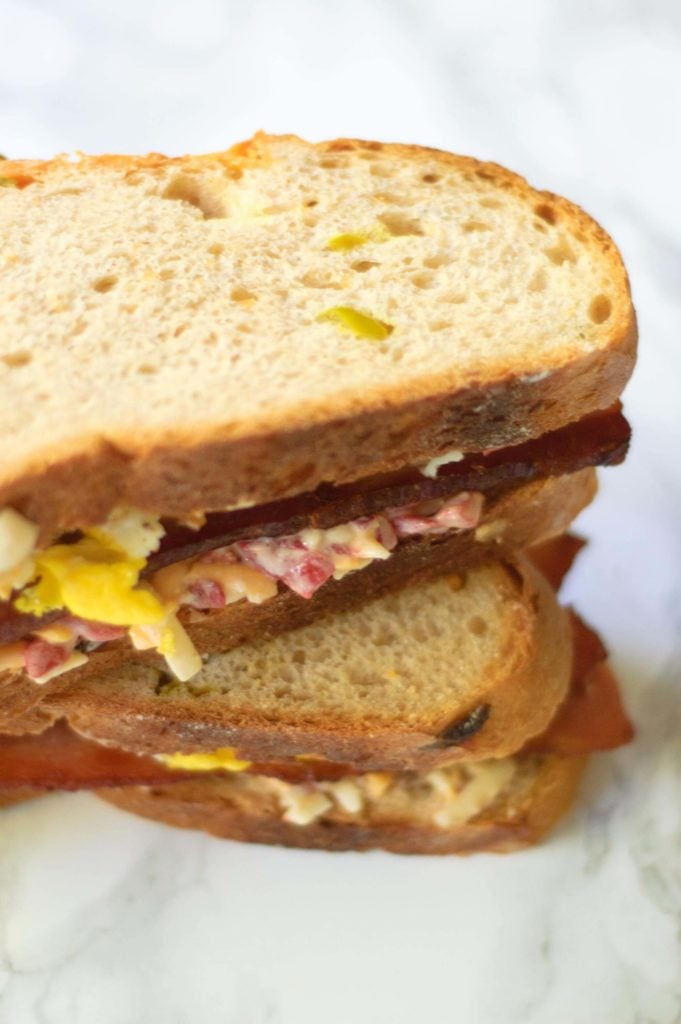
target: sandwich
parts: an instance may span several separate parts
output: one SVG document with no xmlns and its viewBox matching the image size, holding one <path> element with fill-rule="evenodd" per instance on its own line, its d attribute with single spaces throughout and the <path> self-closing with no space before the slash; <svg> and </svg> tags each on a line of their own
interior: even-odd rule
<svg viewBox="0 0 681 1024">
<path fill-rule="evenodd" d="M 182 681 L 199 672 L 201 656 L 341 610 L 418 576 L 429 562 L 447 571 L 497 545 L 524 546 L 563 530 L 594 492 L 591 467 L 623 459 L 629 431 L 616 402 L 633 366 L 636 330 L 625 269 L 611 240 L 585 213 L 566 201 L 536 190 L 500 167 L 425 149 L 344 140 L 316 145 L 263 134 L 224 153 L 175 159 L 112 157 L 0 162 L 2 432 L 6 442 L 0 477 L 0 683 L 12 716 L 52 679 L 125 659 L 162 661 Z"/>
<path fill-rule="evenodd" d="M 53 722 L 43 733 L 0 739 L 3 783 L 9 794 L 90 788 L 119 807 L 172 824 L 202 829 L 224 837 L 335 850 L 380 847 L 397 852 L 438 853 L 511 850 L 538 840 L 569 807 L 588 754 L 627 743 L 633 734 L 600 640 L 576 615 L 559 609 L 552 590 L 533 569 L 534 592 L 514 598 L 494 579 L 484 578 L 489 566 L 469 570 L 464 581 L 442 580 L 447 590 L 434 601 L 426 583 L 402 592 L 400 599 L 415 618 L 402 643 L 391 637 L 377 644 L 382 629 L 404 627 L 394 609 L 395 594 L 364 605 L 366 630 L 357 630 L 352 611 L 335 614 L 323 624 L 331 647 L 341 648 L 361 701 L 348 692 L 333 663 L 335 706 L 324 705 L 325 663 L 315 661 L 306 694 L 299 692 L 292 712 L 293 694 L 278 693 L 279 719 L 260 728 L 255 742 L 236 741 L 234 707 L 221 693 L 222 707 L 207 695 L 208 680 L 201 680 L 202 696 L 135 692 L 118 668 L 87 693 L 66 695 L 52 704 Z M 306 628 L 259 645 L 274 652 L 259 678 L 261 720 L 271 712 L 265 696 L 284 684 L 283 644 L 297 636 L 298 650 L 314 649 Z M 534 550 L 530 558 L 556 587 L 580 546 L 568 536 Z M 428 734 L 403 701 L 410 690 L 421 714 L 454 719 Z M 529 704 L 542 702 L 547 711 L 538 717 L 528 712 Z M 400 669 L 385 670 L 385 652 Z M 363 720 L 352 722 L 347 709 L 363 713 Z M 530 576 L 530 561 L 523 559 L 524 573 Z M 239 688 L 238 673 L 233 674 L 234 692 Z M 509 693 L 514 707 L 503 705 Z M 403 659 L 411 649 L 412 665 Z M 180 722 L 182 739 L 173 731 Z"/>
<path fill-rule="evenodd" d="M 46 777 L 36 766 L 51 743 L 94 744 L 153 769 L 142 784 L 178 787 L 185 758 L 211 758 L 218 749 L 247 771 L 183 782 L 191 820 L 202 820 L 202 784 L 244 796 L 257 821 L 266 818 L 273 794 L 259 782 L 304 763 L 322 786 L 327 763 L 353 774 L 467 772 L 514 757 L 548 729 L 570 694 L 576 630 L 537 567 L 521 550 L 560 536 L 595 493 L 595 468 L 623 461 L 630 437 L 619 399 L 635 360 L 636 324 L 625 268 L 611 238 L 579 208 L 492 164 L 416 147 L 344 140 L 319 144 L 261 134 L 225 152 L 183 158 L 110 156 L 0 162 L 0 388 L 4 388 L 0 426 L 7 442 L 0 474 L 0 729 L 6 736 L 0 786 L 11 785 L 11 750 L 36 758 L 23 786 L 78 788 L 78 773 Z M 533 753 L 523 790 L 533 808 L 553 775 L 553 751 Z M 117 790 L 136 780 L 123 772 L 103 783 Z"/>
</svg>

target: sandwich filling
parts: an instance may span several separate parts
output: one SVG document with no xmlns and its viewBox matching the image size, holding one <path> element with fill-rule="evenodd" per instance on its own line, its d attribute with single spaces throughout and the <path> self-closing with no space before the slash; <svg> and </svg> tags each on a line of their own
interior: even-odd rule
<svg viewBox="0 0 681 1024">
<path fill-rule="evenodd" d="M 80 538 L 35 550 L 36 527 L 10 508 L 0 514 L 0 544 L 15 554 L 14 564 L 3 564 L 0 579 L 0 599 L 10 600 L 18 612 L 40 619 L 51 615 L 51 620 L 17 641 L 0 647 L 0 671 L 21 668 L 36 682 L 43 683 L 86 662 L 88 652 L 107 642 L 128 636 L 136 650 L 154 649 L 164 656 L 172 672 L 183 682 L 197 673 L 203 662 L 177 616 L 179 609 L 216 610 L 243 599 L 256 604 L 275 597 L 281 586 L 308 600 L 330 579 L 338 580 L 379 560 L 386 560 L 403 539 L 477 528 L 484 503 L 480 492 L 462 492 L 452 497 L 392 508 L 379 515 L 366 516 L 326 529 L 308 527 L 292 534 L 249 538 L 215 548 L 148 573 L 149 556 L 158 549 L 165 532 L 159 519 L 133 510 L 116 510 L 102 526 L 86 531 Z"/>
<path fill-rule="evenodd" d="M 246 502 L 223 511 L 190 514 L 182 521 L 162 519 L 129 509 L 115 510 L 103 525 L 65 534 L 47 548 L 38 548 L 39 526 L 9 506 L 0 511 L 0 672 L 22 669 L 39 684 L 86 663 L 89 651 L 127 636 L 137 650 L 158 650 L 179 680 L 187 680 L 199 671 L 202 661 L 177 615 L 183 608 L 208 613 L 242 600 L 260 605 L 286 588 L 304 600 L 312 597 L 323 585 L 388 557 L 408 538 L 475 530 L 475 540 L 485 541 L 489 523 L 478 529 L 484 503 L 523 483 L 592 466 L 620 462 L 626 451 L 630 431 L 618 405 L 536 439 L 512 447 L 477 453 L 447 452 L 422 465 L 364 479 L 353 484 L 321 485 L 315 491 L 257 506 Z"/>
</svg>

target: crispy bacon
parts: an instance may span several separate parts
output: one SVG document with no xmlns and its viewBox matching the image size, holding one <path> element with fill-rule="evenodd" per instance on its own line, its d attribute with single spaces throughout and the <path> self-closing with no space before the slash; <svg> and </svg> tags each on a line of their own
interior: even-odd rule
<svg viewBox="0 0 681 1024">
<path fill-rule="evenodd" d="M 99 744 L 79 736 L 61 721 L 41 734 L 12 737 L 0 737 L 0 788 L 27 787 L 54 790 L 90 789 L 115 785 L 149 785 L 162 784 L 187 778 L 186 773 L 170 769 L 154 759 Z"/>
<path fill-rule="evenodd" d="M 338 486 L 323 484 L 314 491 L 283 500 L 227 512 L 209 513 L 202 529 L 194 530 L 169 521 L 165 523 L 166 533 L 157 552 L 150 557 L 146 572 L 151 573 L 164 566 L 241 540 L 294 534 L 309 526 L 325 529 L 369 515 L 381 514 L 387 509 L 469 492 L 497 495 L 523 483 L 572 472 L 590 466 L 617 464 L 624 459 L 630 439 L 630 429 L 619 402 L 609 409 L 593 414 L 563 428 L 522 444 L 466 456 L 462 461 L 441 465 L 435 478 L 425 477 L 416 466 Z"/>
<path fill-rule="evenodd" d="M 569 695 L 546 731 L 529 742 L 524 749 L 524 753 L 550 753 L 568 756 L 587 754 L 595 750 L 610 750 L 630 742 L 634 735 L 633 727 L 622 704 L 617 682 L 607 662 L 607 653 L 598 635 L 585 624 L 576 613 L 571 612 L 574 641 L 574 653 L 573 673 Z"/>
</svg>

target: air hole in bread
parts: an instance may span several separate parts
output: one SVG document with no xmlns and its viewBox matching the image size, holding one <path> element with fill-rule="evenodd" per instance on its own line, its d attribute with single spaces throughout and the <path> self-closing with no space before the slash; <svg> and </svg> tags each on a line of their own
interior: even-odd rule
<svg viewBox="0 0 681 1024">
<path fill-rule="evenodd" d="M 421 176 L 421 181 L 425 183 L 431 183 L 433 184 L 438 182 L 441 180 L 439 175 L 432 173 L 426 173 Z"/>
<path fill-rule="evenodd" d="M 467 622 L 468 631 L 475 636 L 482 636 L 486 634 L 488 629 L 486 621 L 480 616 L 472 616 Z"/>
<path fill-rule="evenodd" d="M 442 266 L 447 266 L 450 262 L 449 256 L 442 254 L 425 257 L 423 261 L 423 266 L 432 269 L 436 269 Z"/>
<path fill-rule="evenodd" d="M 549 224 L 554 225 L 557 223 L 558 217 L 556 210 L 551 206 L 547 204 L 538 204 L 534 209 L 534 214 L 542 220 Z"/>
<path fill-rule="evenodd" d="M 212 347 L 216 345 L 217 341 L 217 336 L 213 331 L 211 333 L 202 339 L 203 345 L 207 347 Z"/>
<path fill-rule="evenodd" d="M 449 303 L 454 304 L 461 304 L 467 302 L 467 296 L 465 293 L 457 292 L 448 292 L 442 295 L 442 300 Z"/>
<path fill-rule="evenodd" d="M 448 329 L 452 327 L 452 322 L 445 320 L 439 320 L 435 321 L 429 325 L 430 331 L 437 332 Z"/>
<path fill-rule="evenodd" d="M 346 158 L 340 157 L 324 157 L 319 162 L 319 167 L 326 169 L 331 169 L 344 168 L 348 166 L 348 162 Z"/>
<path fill-rule="evenodd" d="M 105 293 L 111 291 L 118 283 L 119 278 L 115 275 L 105 275 L 95 280 L 92 285 L 93 290 L 100 293 Z"/>
<path fill-rule="evenodd" d="M 10 368 L 19 368 L 30 364 L 32 360 L 32 352 L 16 350 L 18 351 L 11 352 L 1 357 L 4 364 Z"/>
<path fill-rule="evenodd" d="M 414 286 L 420 289 L 430 289 L 436 285 L 436 280 L 435 275 L 431 272 L 426 271 L 412 276 L 411 281 Z"/>
<path fill-rule="evenodd" d="M 343 284 L 334 280 L 326 273 L 322 271 L 307 271 L 301 278 L 301 283 L 307 287 L 316 288 L 322 288 L 339 289 L 343 288 Z"/>
<path fill-rule="evenodd" d="M 380 265 L 378 262 L 374 261 L 363 260 L 361 261 L 357 261 L 351 264 L 351 269 L 359 273 L 363 273 L 371 269 Z"/>
<path fill-rule="evenodd" d="M 291 659 L 293 663 L 298 664 L 304 664 L 306 660 L 306 651 L 302 648 L 298 648 L 292 652 Z"/>
<path fill-rule="evenodd" d="M 137 367 L 137 373 L 141 375 L 152 375 L 158 372 L 158 367 L 148 363 L 144 363 Z"/>
<path fill-rule="evenodd" d="M 423 235 L 423 231 L 418 221 L 414 218 L 410 218 L 399 212 L 386 212 L 378 216 L 378 220 L 381 221 L 391 234 L 395 236 L 412 236 Z"/>
<path fill-rule="evenodd" d="M 187 329 L 189 325 L 185 323 L 182 323 L 175 328 L 173 332 L 173 336 L 177 338 L 181 336 Z"/>
<path fill-rule="evenodd" d="M 304 226 L 311 228 L 316 227 L 319 221 L 318 217 L 311 215 L 304 215 L 301 219 Z"/>
<path fill-rule="evenodd" d="M 182 174 L 172 179 L 166 187 L 162 194 L 163 198 L 187 203 L 198 209 L 205 219 L 222 218 L 227 216 L 224 204 L 220 198 L 206 190 L 197 180 L 190 176 Z"/>
<path fill-rule="evenodd" d="M 604 322 L 610 317 L 612 310 L 612 303 L 606 295 L 600 294 L 593 298 L 589 306 L 588 313 L 590 319 L 593 323 L 600 324 Z"/>
<path fill-rule="evenodd" d="M 555 246 L 546 249 L 545 254 L 552 263 L 559 266 L 566 262 L 573 263 L 577 260 L 573 250 L 565 239 L 560 239 Z"/>
<path fill-rule="evenodd" d="M 396 169 L 390 165 L 382 161 L 379 161 L 371 164 L 369 169 L 371 174 L 376 177 L 385 178 L 390 178 L 394 176 L 396 172 Z"/>
<path fill-rule="evenodd" d="M 533 221 L 533 228 L 537 231 L 543 233 L 547 233 L 548 229 L 545 223 L 541 221 Z"/>
<path fill-rule="evenodd" d="M 547 279 L 546 272 L 542 269 L 538 269 L 533 275 L 528 283 L 527 287 L 529 292 L 540 292 L 545 290 L 547 283 Z"/>
<path fill-rule="evenodd" d="M 318 200 L 314 198 L 313 198 L 306 200 L 303 205 L 308 208 L 312 208 L 318 205 Z"/>
<path fill-rule="evenodd" d="M 485 208 L 490 209 L 497 209 L 501 208 L 503 204 L 499 201 L 495 199 L 489 198 L 481 198 L 480 201 L 480 205 Z"/>
<path fill-rule="evenodd" d="M 465 233 L 484 232 L 492 230 L 491 226 L 482 221 L 470 219 L 462 224 L 462 229 Z"/>
<path fill-rule="evenodd" d="M 373 196 L 377 200 L 389 204 L 399 206 L 406 206 L 411 205 L 417 201 L 416 195 L 411 196 L 407 195 L 401 195 L 391 192 L 378 192 Z"/>
<path fill-rule="evenodd" d="M 208 253 L 215 256 L 219 256 L 223 254 L 225 250 L 225 246 L 220 243 L 212 243 L 208 248 Z"/>
<path fill-rule="evenodd" d="M 236 302 L 248 302 L 256 300 L 256 294 L 250 291 L 246 288 L 242 286 L 235 286 L 230 293 L 230 298 Z"/>
</svg>

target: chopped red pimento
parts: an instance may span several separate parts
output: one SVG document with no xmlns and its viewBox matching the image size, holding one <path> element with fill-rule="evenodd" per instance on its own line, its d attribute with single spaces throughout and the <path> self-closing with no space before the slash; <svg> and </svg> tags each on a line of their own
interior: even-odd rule
<svg viewBox="0 0 681 1024">
<path fill-rule="evenodd" d="M 30 678 L 37 679 L 63 664 L 68 658 L 71 652 L 67 646 L 53 644 L 41 638 L 32 638 L 27 644 L 23 654 L 25 671 Z"/>
<path fill-rule="evenodd" d="M 64 625 L 70 627 L 77 636 L 91 642 L 105 642 L 121 638 L 126 635 L 126 630 L 124 627 L 116 626 L 90 621 L 75 617 L 70 616 L 62 620 L 59 620 L 59 625 Z"/>
<path fill-rule="evenodd" d="M 291 567 L 281 578 L 284 583 L 297 594 L 304 598 L 311 598 L 319 587 L 323 584 L 333 575 L 334 569 L 333 561 L 326 555 L 319 553 L 308 553 L 301 561 Z"/>
<path fill-rule="evenodd" d="M 390 510 L 388 514 L 398 537 L 427 533 L 432 534 L 443 533 L 452 529 L 472 529 L 478 525 L 483 503 L 483 496 L 478 492 L 462 492 L 453 499 L 445 503 L 438 511 L 431 515 L 418 515 L 418 505 L 405 506 L 401 508 Z"/>
<path fill-rule="evenodd" d="M 329 553 L 308 550 L 298 535 L 288 537 L 280 538 L 262 538 L 258 540 L 241 542 L 235 545 L 244 561 L 274 579 L 281 581 L 301 597 L 310 598 L 319 587 L 330 578 L 334 571 L 334 563 Z"/>
<path fill-rule="evenodd" d="M 187 589 L 191 599 L 187 603 L 193 607 L 199 609 L 219 609 L 224 607 L 226 603 L 226 599 L 224 591 L 219 582 L 209 579 L 201 579 L 193 581 Z"/>
</svg>

